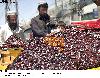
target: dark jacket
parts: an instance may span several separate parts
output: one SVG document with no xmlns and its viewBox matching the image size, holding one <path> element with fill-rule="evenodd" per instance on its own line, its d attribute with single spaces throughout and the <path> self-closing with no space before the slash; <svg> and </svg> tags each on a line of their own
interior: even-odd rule
<svg viewBox="0 0 100 78">
<path fill-rule="evenodd" d="M 33 37 L 41 37 L 46 36 L 46 35 L 48 32 L 48 30 L 45 22 L 41 20 L 40 21 L 40 16 L 39 15 L 34 18 L 32 18 L 31 22 L 31 26 L 33 34 Z"/>
</svg>

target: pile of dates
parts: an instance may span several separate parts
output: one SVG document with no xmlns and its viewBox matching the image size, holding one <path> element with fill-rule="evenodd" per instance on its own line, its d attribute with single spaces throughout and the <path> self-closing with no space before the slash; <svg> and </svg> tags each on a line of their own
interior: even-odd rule
<svg viewBox="0 0 100 78">
<path fill-rule="evenodd" d="M 35 37 L 34 39 L 30 40 L 22 53 L 15 59 L 13 63 L 8 66 L 7 69 L 12 70 L 84 70 L 100 66 L 100 40 L 96 37 L 94 37 L 93 33 L 96 32 L 100 32 L 96 30 L 76 30 L 65 28 L 65 30 L 64 32 L 60 32 L 52 35 L 53 37 L 50 38 L 51 40 L 48 40 L 44 41 L 44 38 L 40 37 L 42 38 Z M 63 43 L 62 44 L 64 43 L 64 48 L 63 52 L 59 52 L 59 47 L 54 45 L 57 45 L 52 43 L 56 42 L 54 41 L 52 39 L 56 37 L 63 37 L 64 41 L 62 40 Z M 48 41 L 52 41 L 50 45 L 46 44 L 51 42 Z M 62 43 L 59 41 L 57 41 L 58 43 Z M 50 46 L 53 45 L 55 46 Z"/>
</svg>

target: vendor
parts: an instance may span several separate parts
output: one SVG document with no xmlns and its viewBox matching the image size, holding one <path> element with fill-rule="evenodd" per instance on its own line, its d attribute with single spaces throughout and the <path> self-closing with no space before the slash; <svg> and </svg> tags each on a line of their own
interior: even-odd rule
<svg viewBox="0 0 100 78">
<path fill-rule="evenodd" d="M 8 11 L 7 14 L 7 20 L 6 24 L 2 26 L 0 33 L 0 37 L 1 35 L 0 40 L 1 44 L 3 44 L 11 35 L 15 35 L 23 39 L 24 41 L 24 37 L 22 29 L 21 29 L 17 23 L 17 16 L 16 12 L 12 11 Z"/>
<path fill-rule="evenodd" d="M 33 18 L 32 17 L 31 24 L 31 28 L 33 33 L 33 37 L 43 37 L 47 35 L 49 31 L 48 28 L 47 24 L 50 22 L 50 17 L 47 13 L 48 9 L 48 5 L 45 1 L 44 3 L 40 3 L 38 6 L 39 15 Z M 49 29 L 50 29 L 50 28 L 49 27 Z"/>
</svg>

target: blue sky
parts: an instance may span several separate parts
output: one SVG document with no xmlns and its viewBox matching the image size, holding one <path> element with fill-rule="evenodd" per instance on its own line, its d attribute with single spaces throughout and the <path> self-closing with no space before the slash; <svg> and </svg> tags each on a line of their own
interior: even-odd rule
<svg viewBox="0 0 100 78">
<path fill-rule="evenodd" d="M 19 19 L 21 20 L 25 19 L 24 20 L 30 19 L 35 16 L 38 11 L 37 12 L 37 8 L 39 1 L 40 0 L 18 0 L 19 4 L 18 2 L 19 6 L 18 5 L 19 9 Z M 5 4 L 4 3 L 0 3 L 0 25 L 4 24 L 5 22 L 5 15 L 4 12 L 5 14 L 4 6 L 5 8 Z M 54 4 L 54 0 L 46 0 L 49 5 L 49 7 Z M 2 0 L 0 0 L 0 1 L 1 1 Z"/>
</svg>

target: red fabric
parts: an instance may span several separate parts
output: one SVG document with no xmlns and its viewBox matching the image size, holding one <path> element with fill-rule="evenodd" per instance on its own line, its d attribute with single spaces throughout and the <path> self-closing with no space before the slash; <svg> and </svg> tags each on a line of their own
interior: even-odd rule
<svg viewBox="0 0 100 78">
<path fill-rule="evenodd" d="M 92 20 L 86 21 L 74 22 L 70 23 L 73 25 L 81 25 L 79 26 L 83 25 L 87 27 L 85 28 L 100 28 L 100 19 L 96 20 Z"/>
</svg>

